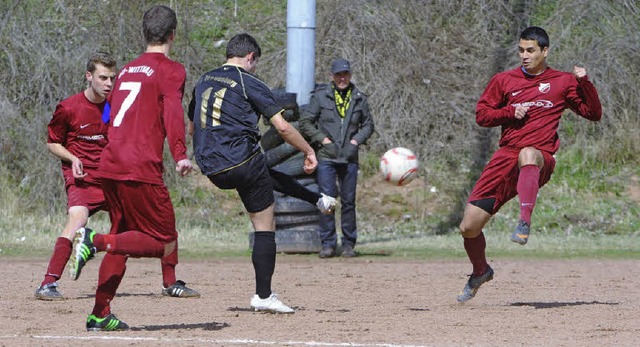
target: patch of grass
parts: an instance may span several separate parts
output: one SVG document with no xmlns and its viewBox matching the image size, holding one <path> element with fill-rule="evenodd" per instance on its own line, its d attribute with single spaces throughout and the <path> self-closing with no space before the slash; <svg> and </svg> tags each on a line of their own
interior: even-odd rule
<svg viewBox="0 0 640 347">
<path fill-rule="evenodd" d="M 587 258 L 628 259 L 640 259 L 640 241 L 637 237 L 633 238 L 620 235 L 599 236 L 582 233 L 568 235 L 533 232 L 529 243 L 523 246 L 514 243 L 509 240 L 510 231 L 492 229 L 485 232 L 487 243 L 486 255 L 490 262 L 492 258 L 566 259 Z M 379 236 L 375 238 L 364 236 L 361 242 L 356 248 L 359 253 L 365 256 L 385 255 L 390 258 L 395 257 L 417 259 L 467 259 L 463 244 L 462 237 L 457 234 L 452 233 L 445 235 L 426 235 L 399 239 L 392 236 L 386 239 Z"/>
</svg>

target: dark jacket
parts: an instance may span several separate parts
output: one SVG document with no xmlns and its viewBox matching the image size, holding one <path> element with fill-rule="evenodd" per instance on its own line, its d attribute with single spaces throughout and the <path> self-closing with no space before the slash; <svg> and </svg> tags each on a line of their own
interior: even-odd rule
<svg viewBox="0 0 640 347">
<path fill-rule="evenodd" d="M 338 113 L 335 103 L 334 91 L 331 83 L 317 86 L 312 95 L 308 107 L 303 111 L 299 124 L 300 131 L 316 149 L 317 160 L 327 160 L 341 163 L 358 162 L 358 147 L 349 142 L 353 139 L 360 145 L 364 144 L 374 131 L 374 124 L 370 112 L 366 95 L 352 85 L 351 101 L 343 119 Z M 320 144 L 325 137 L 331 139 L 332 143 L 325 145 Z"/>
</svg>

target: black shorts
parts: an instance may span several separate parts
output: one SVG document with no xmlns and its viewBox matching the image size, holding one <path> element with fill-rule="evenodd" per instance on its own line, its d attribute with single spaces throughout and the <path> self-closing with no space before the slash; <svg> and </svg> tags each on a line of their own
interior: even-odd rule
<svg viewBox="0 0 640 347">
<path fill-rule="evenodd" d="M 256 213 L 264 210 L 274 203 L 274 199 L 273 186 L 264 155 L 260 153 L 244 163 L 227 171 L 222 172 L 218 174 L 208 176 L 209 180 L 215 185 L 221 189 L 236 189 L 248 213 Z"/>
</svg>

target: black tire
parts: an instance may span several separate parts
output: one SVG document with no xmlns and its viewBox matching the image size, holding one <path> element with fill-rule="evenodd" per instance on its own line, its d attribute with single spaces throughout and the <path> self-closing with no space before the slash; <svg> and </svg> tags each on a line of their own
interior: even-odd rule
<svg viewBox="0 0 640 347">
<path fill-rule="evenodd" d="M 268 130 L 263 133 L 260 142 L 261 146 L 265 152 L 274 148 L 284 143 L 284 139 L 282 138 L 274 127 L 270 127 Z"/>
<path fill-rule="evenodd" d="M 308 175 L 298 178 L 297 181 L 304 186 L 311 190 L 315 192 L 318 192 L 317 183 L 314 175 L 312 174 L 313 175 Z"/>
<path fill-rule="evenodd" d="M 298 226 L 299 227 L 289 228 L 283 228 L 277 231 L 291 232 L 293 231 L 300 232 L 307 232 L 317 234 L 318 232 L 318 226 L 319 225 L 315 224 L 314 225 Z"/>
<path fill-rule="evenodd" d="M 299 152 L 295 147 L 285 142 L 280 145 L 269 150 L 264 152 L 265 158 L 269 167 L 272 167 L 277 164 L 282 162 Z"/>
<path fill-rule="evenodd" d="M 321 240 L 317 231 L 317 226 L 313 228 L 305 226 L 287 229 L 277 230 L 275 234 L 276 244 L 276 251 L 282 253 L 318 253 L 322 247 Z M 249 238 L 249 245 L 252 249 L 255 237 L 254 233 L 250 233 Z"/>
<path fill-rule="evenodd" d="M 274 211 L 276 215 L 280 214 L 303 213 L 319 213 L 317 207 L 307 202 L 293 197 L 287 196 L 280 194 L 280 197 L 276 196 Z"/>
<path fill-rule="evenodd" d="M 315 205 L 299 199 L 288 196 L 278 192 L 274 192 L 275 202 L 274 210 L 276 226 L 276 252 L 297 253 L 318 253 L 321 248 L 321 241 L 317 231 L 320 213 Z M 304 155 L 285 142 L 274 127 L 270 127 L 263 135 L 260 142 L 265 155 L 268 166 L 294 178 L 302 185 L 311 191 L 318 192 L 318 186 L 314 176 L 306 174 L 303 169 Z M 284 118 L 297 129 L 300 110 L 296 102 L 296 94 L 283 92 L 285 90 L 274 90 L 274 96 L 279 105 L 285 109 Z M 250 246 L 253 246 L 254 233 L 250 234 Z"/>
<path fill-rule="evenodd" d="M 287 110 L 285 110 L 283 114 L 283 118 L 288 122 L 292 123 L 298 121 L 300 117 L 300 114 L 297 107 L 295 109 Z"/>
<path fill-rule="evenodd" d="M 298 108 L 297 99 L 297 94 L 288 92 L 284 89 L 279 88 L 272 90 L 273 95 L 276 102 L 279 106 L 286 110 L 292 110 Z"/>
<path fill-rule="evenodd" d="M 320 214 L 317 210 L 313 213 L 306 213 L 284 214 L 280 213 L 275 216 L 276 230 L 287 229 L 298 227 L 303 227 L 312 225 L 316 227 L 318 226 Z"/>
<path fill-rule="evenodd" d="M 284 139 L 280 135 L 274 127 L 268 122 L 268 121 L 264 123 L 270 126 L 261 136 L 260 144 L 262 148 L 265 152 L 276 147 L 285 143 Z M 299 130 L 297 119 L 293 120 L 290 120 L 285 117 L 286 120 L 294 127 Z"/>
<path fill-rule="evenodd" d="M 303 168 L 304 162 L 304 155 L 299 152 L 293 156 L 283 162 L 273 166 L 273 169 L 277 170 L 290 176 L 296 178 L 306 175 Z"/>
</svg>

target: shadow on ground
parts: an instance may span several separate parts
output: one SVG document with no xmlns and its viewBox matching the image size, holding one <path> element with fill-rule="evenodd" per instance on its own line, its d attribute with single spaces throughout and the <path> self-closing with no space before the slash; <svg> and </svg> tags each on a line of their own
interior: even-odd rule
<svg viewBox="0 0 640 347">
<path fill-rule="evenodd" d="M 575 306 L 588 305 L 618 305 L 618 303 L 605 302 L 595 301 L 588 302 L 582 301 L 576 302 L 515 302 L 508 305 L 511 306 L 529 306 L 533 307 L 537 309 L 543 309 L 554 308 Z"/>
<path fill-rule="evenodd" d="M 178 324 L 156 325 L 150 325 L 138 327 L 131 327 L 130 331 L 148 331 L 171 330 L 183 330 L 185 329 L 190 330 L 197 329 L 209 331 L 218 331 L 231 326 L 227 323 L 210 322 L 212 323 Z"/>
</svg>

